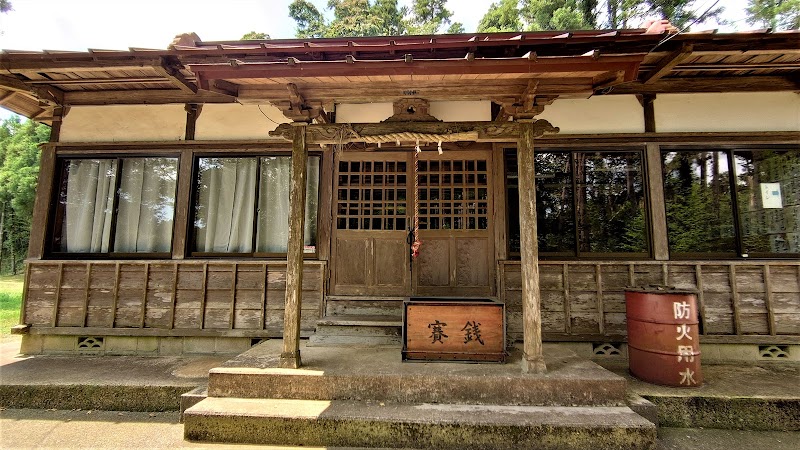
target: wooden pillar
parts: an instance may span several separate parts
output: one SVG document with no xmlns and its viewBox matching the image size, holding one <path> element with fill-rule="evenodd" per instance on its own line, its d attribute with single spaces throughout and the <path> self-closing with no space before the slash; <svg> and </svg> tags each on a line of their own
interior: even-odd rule
<svg viewBox="0 0 800 450">
<path fill-rule="evenodd" d="M 519 211 L 522 289 L 523 325 L 523 373 L 545 373 L 546 369 L 542 348 L 541 325 L 541 301 L 539 283 L 538 250 L 535 182 L 534 141 L 536 134 L 534 120 L 519 120 L 520 134 L 517 150 L 518 167 Z"/>
<path fill-rule="evenodd" d="M 42 259 L 47 245 L 48 237 L 46 233 L 49 213 L 51 206 L 54 183 L 58 175 L 56 171 L 56 152 L 54 147 L 41 147 L 40 166 L 36 188 L 36 194 L 32 218 L 32 224 L 29 238 L 28 259 Z M 60 132 L 63 119 L 69 111 L 69 107 L 54 107 L 49 143 L 57 143 L 60 138 Z"/>
<path fill-rule="evenodd" d="M 646 157 L 647 169 L 646 174 L 649 184 L 648 196 L 649 210 L 652 233 L 651 239 L 653 256 L 655 260 L 662 261 L 669 260 L 668 230 L 667 228 L 662 166 L 660 148 L 658 144 L 652 143 L 648 143 L 646 147 Z"/>
<path fill-rule="evenodd" d="M 291 167 L 292 172 L 291 179 L 289 217 L 289 232 L 287 252 L 286 287 L 283 344 L 283 350 L 280 356 L 280 366 L 284 368 L 297 368 L 301 366 L 301 361 L 299 348 L 300 326 L 301 313 L 300 306 L 302 291 L 304 228 L 306 193 L 307 154 L 306 143 L 306 122 L 294 122 Z"/>
</svg>

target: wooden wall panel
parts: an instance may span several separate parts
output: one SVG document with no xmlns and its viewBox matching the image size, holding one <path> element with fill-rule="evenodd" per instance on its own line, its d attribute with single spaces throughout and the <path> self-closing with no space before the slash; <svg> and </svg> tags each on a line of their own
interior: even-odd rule
<svg viewBox="0 0 800 450">
<path fill-rule="evenodd" d="M 286 279 L 286 263 L 267 262 L 175 260 L 166 262 L 122 261 L 57 262 L 47 261 L 29 263 L 27 276 L 29 280 L 24 313 L 25 321 L 35 327 L 75 328 L 92 327 L 94 334 L 99 329 L 108 329 L 110 334 L 126 334 L 125 329 L 147 329 L 165 330 L 164 335 L 202 335 L 206 332 L 216 335 L 229 329 L 233 336 L 242 330 L 258 336 L 280 337 L 282 332 Z M 303 313 L 303 331 L 306 335 L 313 331 L 321 313 L 325 282 L 325 263 L 307 261 L 305 265 L 301 308 Z"/>
<path fill-rule="evenodd" d="M 631 262 L 546 261 L 540 263 L 543 328 L 544 337 L 549 340 L 574 340 L 595 341 L 600 339 L 621 340 L 626 335 L 625 290 L 628 286 L 666 285 L 695 292 L 698 297 L 703 336 L 728 336 L 735 342 L 746 342 L 750 336 L 760 342 L 772 335 L 800 336 L 800 263 L 787 261 L 747 261 L 661 262 L 653 261 Z M 500 299 L 506 303 L 509 338 L 520 339 L 522 332 L 520 297 L 521 281 L 518 261 L 500 262 L 498 273 L 502 274 Z"/>
</svg>

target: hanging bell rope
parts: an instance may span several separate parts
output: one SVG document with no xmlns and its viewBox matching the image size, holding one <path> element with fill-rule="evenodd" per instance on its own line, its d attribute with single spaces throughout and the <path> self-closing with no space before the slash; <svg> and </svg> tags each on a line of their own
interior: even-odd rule
<svg viewBox="0 0 800 450">
<path fill-rule="evenodd" d="M 416 150 L 413 154 L 414 172 L 414 201 L 413 224 L 413 241 L 411 245 L 411 249 L 412 259 L 416 259 L 419 255 L 419 251 L 422 243 L 419 238 L 419 191 L 418 187 L 419 155 L 421 151 L 419 147 L 419 143 L 417 141 Z"/>
</svg>

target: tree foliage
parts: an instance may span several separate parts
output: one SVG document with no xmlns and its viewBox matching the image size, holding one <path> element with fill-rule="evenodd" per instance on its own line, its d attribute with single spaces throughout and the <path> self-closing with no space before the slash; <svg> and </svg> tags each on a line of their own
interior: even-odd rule
<svg viewBox="0 0 800 450">
<path fill-rule="evenodd" d="M 37 145 L 49 139 L 50 130 L 48 126 L 28 120 L 21 121 L 17 116 L 3 121 L 0 125 L 0 215 L 2 223 L 0 245 L 0 271 L 14 272 L 18 269 L 27 251 L 39 166 L 40 152 Z"/>
<path fill-rule="evenodd" d="M 267 34 L 262 32 L 250 31 L 242 36 L 241 40 L 263 40 L 270 39 L 270 36 Z"/>
<path fill-rule="evenodd" d="M 519 4 L 518 0 L 502 0 L 498 3 L 493 3 L 488 10 L 479 23 L 477 29 L 478 33 L 479 32 L 522 31 L 523 25 L 520 16 Z"/>
<path fill-rule="evenodd" d="M 445 26 L 451 25 L 446 32 L 455 33 L 464 32 L 463 24 L 451 22 L 452 13 L 445 6 L 446 0 L 414 0 L 411 7 L 398 7 L 398 0 L 329 0 L 326 7 L 333 12 L 333 19 L 328 21 L 320 10 L 315 7 L 309 0 L 294 0 L 289 6 L 289 15 L 297 24 L 296 37 L 302 38 L 392 35 L 419 34 L 433 34 L 441 32 Z"/>
<path fill-rule="evenodd" d="M 752 25 L 757 24 L 777 30 L 780 29 L 788 30 L 793 29 L 800 29 L 800 0 L 749 0 L 746 10 L 747 18 L 747 22 Z"/>
</svg>

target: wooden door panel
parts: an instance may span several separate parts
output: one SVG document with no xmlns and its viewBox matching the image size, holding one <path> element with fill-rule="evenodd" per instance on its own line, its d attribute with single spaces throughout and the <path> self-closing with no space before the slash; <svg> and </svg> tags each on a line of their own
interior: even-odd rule
<svg viewBox="0 0 800 450">
<path fill-rule="evenodd" d="M 456 261 L 455 274 L 455 285 L 458 287 L 488 287 L 490 282 L 489 271 L 489 257 L 490 247 L 488 238 L 455 238 L 455 257 Z"/>
<path fill-rule="evenodd" d="M 415 264 L 418 271 L 417 282 L 418 287 L 446 287 L 450 285 L 450 260 L 451 255 L 449 237 L 439 238 L 426 238 L 420 237 L 423 242 L 420 253 Z"/>
<path fill-rule="evenodd" d="M 336 268 L 336 284 L 342 286 L 348 285 L 353 286 L 366 285 L 368 278 L 369 240 L 365 238 L 343 238 L 337 239 L 336 246 L 337 263 Z"/>
<path fill-rule="evenodd" d="M 374 285 L 377 287 L 396 288 L 404 293 L 409 289 L 408 268 L 408 254 L 409 250 L 406 241 L 405 233 L 401 232 L 398 237 L 393 239 L 387 238 L 377 238 L 373 240 L 374 254 Z"/>
</svg>

